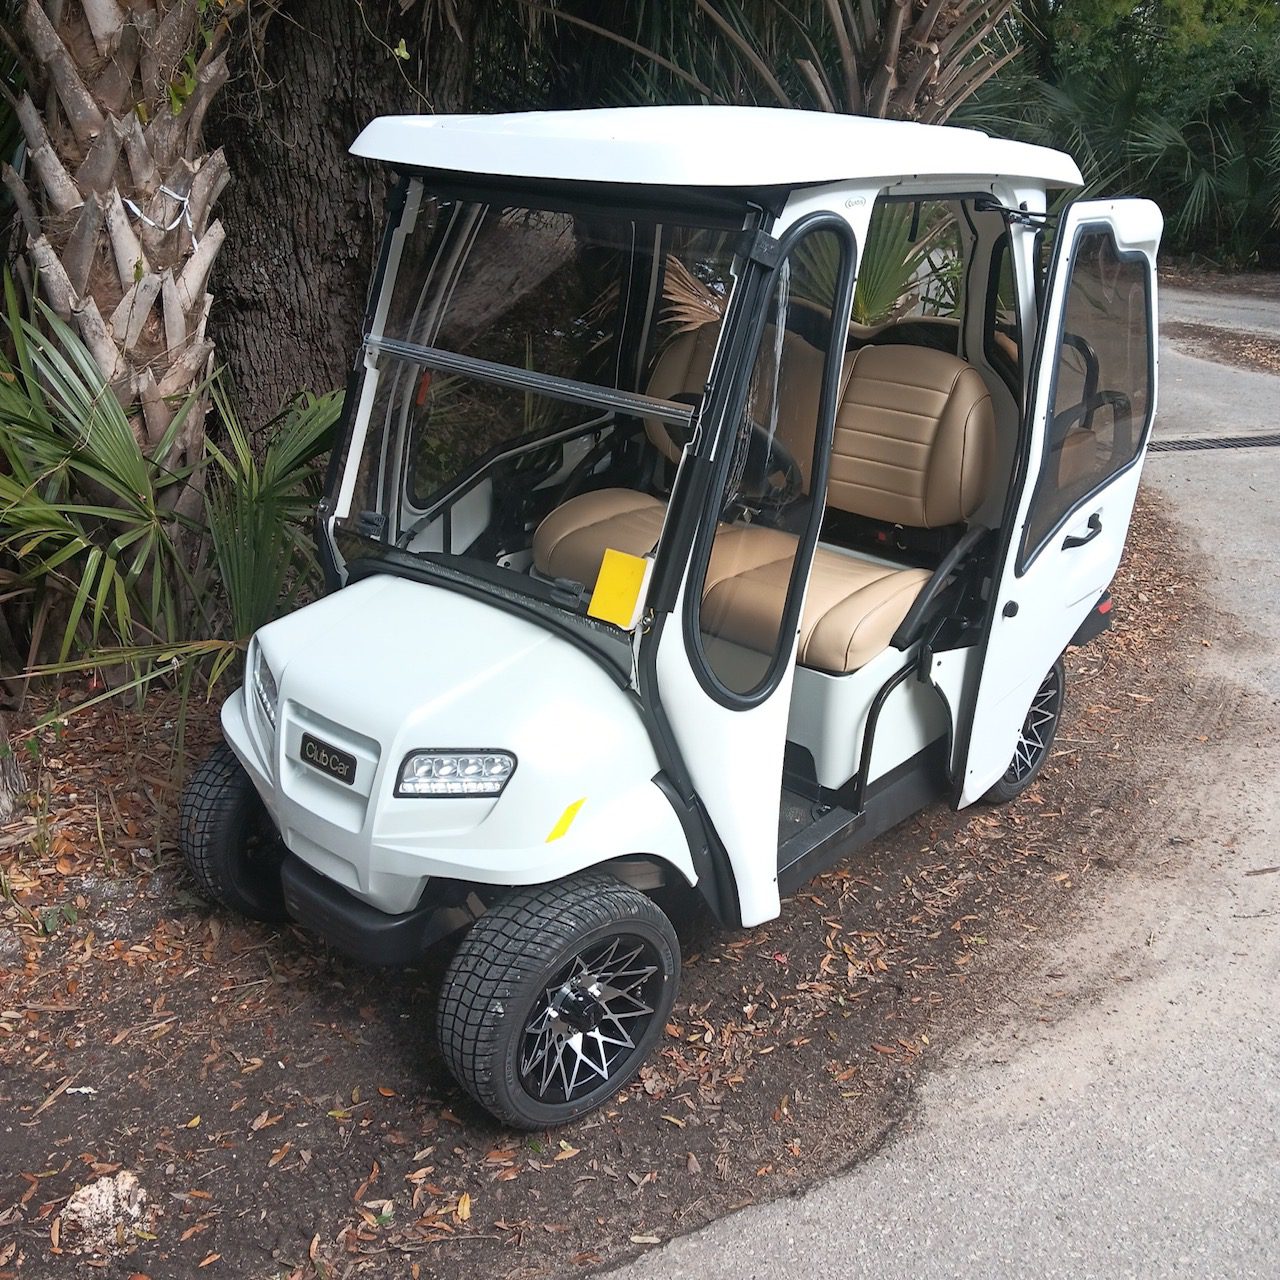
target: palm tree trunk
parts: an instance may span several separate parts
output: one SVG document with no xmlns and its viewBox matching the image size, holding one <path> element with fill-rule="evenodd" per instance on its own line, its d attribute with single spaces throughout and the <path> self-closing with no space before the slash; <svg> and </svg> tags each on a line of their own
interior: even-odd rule
<svg viewBox="0 0 1280 1280">
<path fill-rule="evenodd" d="M 203 10 L 196 0 L 82 0 L 75 6 L 56 0 L 24 0 L 21 31 L 40 105 L 28 91 L 12 102 L 28 146 L 24 175 L 5 165 L 2 179 L 13 194 L 25 229 L 27 258 L 52 309 L 76 328 L 132 419 L 139 445 L 152 450 L 172 423 L 179 406 L 196 393 L 169 460 L 174 467 L 198 460 L 209 399 L 203 387 L 215 350 L 206 330 L 214 298 L 208 284 L 225 235 L 212 210 L 230 175 L 222 149 L 209 153 L 202 142 L 204 116 L 229 75 L 223 46 L 229 25 L 241 13 L 238 2 Z M 200 496 L 195 485 L 178 501 L 198 508 Z"/>
<path fill-rule="evenodd" d="M 26 791 L 26 781 L 18 754 L 13 750 L 10 741 L 7 713 L 0 709 L 0 824 L 9 821 L 18 798 Z"/>
</svg>

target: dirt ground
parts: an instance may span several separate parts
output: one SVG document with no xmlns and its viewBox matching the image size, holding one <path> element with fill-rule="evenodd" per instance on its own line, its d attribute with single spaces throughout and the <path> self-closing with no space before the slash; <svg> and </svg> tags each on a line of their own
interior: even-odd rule
<svg viewBox="0 0 1280 1280">
<path fill-rule="evenodd" d="M 1127 853 L 1124 815 L 1146 811 L 1161 795 L 1158 755 L 1142 745 L 1185 731 L 1186 663 L 1202 636 L 1188 569 L 1159 507 L 1143 498 L 1115 586 L 1116 626 L 1091 646 L 1068 654 L 1068 710 L 1043 780 L 1011 807 L 927 811 L 789 898 L 778 921 L 751 931 L 729 933 L 695 910 L 676 920 L 686 958 L 685 981 L 660 1054 L 613 1106 L 567 1129 L 530 1136 L 505 1132 L 469 1103 L 447 1077 L 431 1039 L 433 998 L 446 955 L 413 973 L 363 972 L 296 931 L 246 924 L 209 909 L 194 896 L 174 852 L 173 708 L 93 710 L 39 739 L 39 795 L 30 813 L 0 832 L 0 1279 L 101 1273 L 110 1277 L 436 1275 L 446 1270 L 518 1278 L 593 1271 L 751 1202 L 792 1192 L 874 1150 L 910 1106 L 914 1082 L 964 1028 L 1015 999 L 1017 973 L 1032 953 L 1041 955 Z M 77 1188 L 118 1172 L 136 1176 L 135 1217 L 95 1242 L 77 1225 L 67 1200 Z M 199 714 L 187 730 L 193 755 L 217 732 L 212 713 Z"/>
<path fill-rule="evenodd" d="M 1280 297 L 1280 271 L 1253 271 L 1246 274 L 1222 271 L 1216 268 L 1187 262 L 1162 262 L 1160 266 L 1160 278 L 1162 286 L 1215 292 L 1222 291 L 1261 297 Z"/>
<path fill-rule="evenodd" d="M 1220 363 L 1263 372 L 1280 373 L 1280 341 L 1258 333 L 1189 322 L 1164 322 L 1160 329 L 1162 337 L 1180 342 L 1191 354 Z"/>
</svg>

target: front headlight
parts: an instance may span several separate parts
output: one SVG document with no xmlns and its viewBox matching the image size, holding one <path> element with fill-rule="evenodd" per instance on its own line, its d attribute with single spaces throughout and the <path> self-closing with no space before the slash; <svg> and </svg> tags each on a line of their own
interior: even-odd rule
<svg viewBox="0 0 1280 1280">
<path fill-rule="evenodd" d="M 513 774 L 516 764 L 515 757 L 509 753 L 491 750 L 429 751 L 412 752 L 403 762 L 395 790 L 395 795 L 404 797 L 431 796 L 496 796 L 500 794 Z"/>
<path fill-rule="evenodd" d="M 251 678 L 255 693 L 273 729 L 276 727 L 276 711 L 278 699 L 278 689 L 276 681 L 267 663 L 260 645 L 255 645 L 251 673 Z"/>
</svg>

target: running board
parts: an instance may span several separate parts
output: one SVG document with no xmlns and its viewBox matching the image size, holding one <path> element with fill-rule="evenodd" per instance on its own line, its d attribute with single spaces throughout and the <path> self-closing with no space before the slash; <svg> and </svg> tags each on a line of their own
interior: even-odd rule
<svg viewBox="0 0 1280 1280">
<path fill-rule="evenodd" d="M 865 805 L 858 814 L 836 804 L 810 825 L 789 838 L 778 849 L 778 892 L 786 897 L 825 870 L 947 793 L 946 739 L 939 739 L 870 785 Z"/>
<path fill-rule="evenodd" d="M 788 838 L 778 851 L 778 871 L 779 893 L 786 893 L 802 884 L 823 868 L 808 870 L 811 865 L 815 866 L 825 851 L 835 850 L 834 861 L 845 847 L 856 848 L 853 838 L 866 821 L 866 813 L 856 814 L 837 806 L 830 809 L 810 825 Z"/>
</svg>

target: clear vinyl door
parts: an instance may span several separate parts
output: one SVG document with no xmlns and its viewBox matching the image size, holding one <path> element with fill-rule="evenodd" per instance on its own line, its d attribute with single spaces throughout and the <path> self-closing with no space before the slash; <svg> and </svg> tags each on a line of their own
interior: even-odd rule
<svg viewBox="0 0 1280 1280">
<path fill-rule="evenodd" d="M 777 851 L 782 767 L 801 613 L 825 498 L 827 467 L 853 286 L 854 244 L 848 225 L 831 215 L 818 215 L 795 225 L 782 239 L 784 250 L 754 321 L 752 343 L 731 373 L 720 427 L 711 446 L 712 481 L 677 606 L 660 636 L 656 663 L 662 700 L 688 774 L 730 860 L 743 925 L 757 924 L 778 914 Z"/>
<path fill-rule="evenodd" d="M 1162 226 L 1160 210 L 1148 200 L 1076 201 L 1062 214 L 1041 322 L 1038 362 L 1031 375 L 1030 444 L 1013 531 L 1000 575 L 989 637 L 974 698 L 959 794 L 961 806 L 979 799 L 1005 773 L 1038 686 L 1114 577 L 1127 536 L 1156 399 L 1156 314 L 1155 257 Z"/>
</svg>

